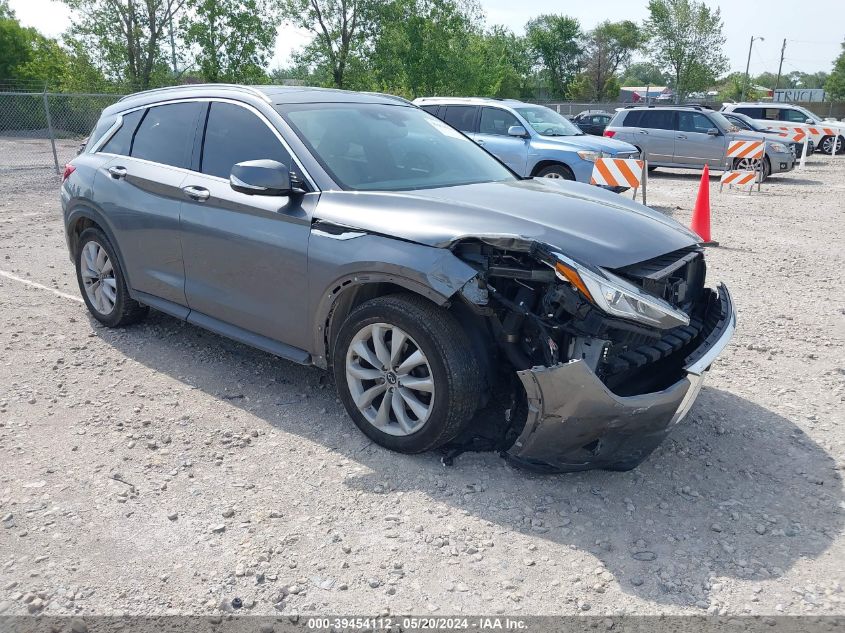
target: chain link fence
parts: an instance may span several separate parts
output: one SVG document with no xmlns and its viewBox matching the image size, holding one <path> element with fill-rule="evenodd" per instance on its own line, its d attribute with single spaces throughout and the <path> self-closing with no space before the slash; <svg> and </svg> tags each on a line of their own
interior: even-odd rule
<svg viewBox="0 0 845 633">
<path fill-rule="evenodd" d="M 59 174 L 65 163 L 75 156 L 83 139 L 89 135 L 104 108 L 116 102 L 121 95 L 78 93 L 0 91 L 0 170 L 41 169 L 52 169 Z"/>
</svg>

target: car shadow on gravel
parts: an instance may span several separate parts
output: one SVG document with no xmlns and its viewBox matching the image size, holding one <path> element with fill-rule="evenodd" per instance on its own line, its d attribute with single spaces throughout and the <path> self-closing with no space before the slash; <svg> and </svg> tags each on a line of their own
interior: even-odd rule
<svg viewBox="0 0 845 633">
<path fill-rule="evenodd" d="M 494 547 L 482 550 L 487 561 L 475 564 L 467 554 L 466 565 L 496 565 L 503 578 L 521 578 L 528 558 L 539 564 L 583 555 L 569 552 L 570 548 L 594 555 L 625 592 L 654 603 L 707 606 L 712 585 L 735 579 L 757 582 L 781 576 L 800 560 L 820 557 L 843 528 L 842 483 L 833 459 L 791 420 L 728 391 L 706 387 L 688 417 L 646 462 L 626 474 L 600 471 L 551 476 L 537 475 L 515 469 L 494 453 L 466 453 L 445 469 L 437 452 L 408 457 L 378 448 L 359 433 L 336 400 L 331 381 L 324 372 L 290 363 L 154 312 L 145 325 L 120 331 L 96 329 L 98 337 L 133 360 L 258 417 L 268 425 L 322 445 L 363 467 L 341 483 L 361 495 L 386 495 L 401 491 L 404 499 L 428 499 L 433 515 L 443 511 L 476 517 L 486 526 L 478 530 L 500 535 Z M 594 572 L 597 563 L 588 560 L 584 564 L 550 567 L 548 573 L 566 585 L 578 577 L 589 587 L 601 579 Z M 444 519 L 443 535 L 449 547 L 476 542 L 447 530 Z M 434 561 L 443 560 L 436 543 L 425 541 Z M 376 516 L 370 529 L 384 530 L 384 521 Z M 291 406 L 292 415 L 280 417 L 280 407 Z M 297 459 L 295 453 L 285 453 L 287 462 Z M 314 457 L 302 454 L 303 465 Z"/>
</svg>

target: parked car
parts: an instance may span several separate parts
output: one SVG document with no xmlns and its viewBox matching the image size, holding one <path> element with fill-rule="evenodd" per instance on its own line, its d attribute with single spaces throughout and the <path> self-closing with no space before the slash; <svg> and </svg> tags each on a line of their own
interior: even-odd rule
<svg viewBox="0 0 845 633">
<path fill-rule="evenodd" d="M 361 431 L 380 446 L 412 454 L 455 442 L 464 445 L 483 432 L 517 465 L 543 470 L 630 469 L 646 457 L 684 416 L 698 395 L 703 375 L 732 336 L 736 317 L 728 289 L 705 287 L 705 261 L 698 237 L 666 216 L 594 186 L 560 180 L 520 178 L 457 130 L 399 98 L 368 93 L 275 86 L 247 87 L 216 84 L 166 88 L 130 95 L 104 110 L 84 151 L 67 165 L 60 188 L 67 242 L 82 297 L 93 318 L 108 327 L 126 326 L 144 319 L 149 307 L 294 362 L 332 370 L 341 402 Z"/>
<path fill-rule="evenodd" d="M 780 140 L 790 147 L 795 157 L 800 158 L 803 152 L 804 141 L 799 142 L 783 139 L 781 131 L 764 126 L 747 116 L 739 113 L 725 112 L 723 114 L 727 120 L 740 129 L 769 135 L 771 137 L 776 138 L 780 137 Z M 814 142 L 808 135 L 807 140 L 807 156 L 811 155 L 814 151 Z"/>
<path fill-rule="evenodd" d="M 602 136 L 605 128 L 613 116 L 609 113 L 602 111 L 592 112 L 594 111 L 587 111 L 578 114 L 571 120 L 584 132 L 591 135 Z"/>
<path fill-rule="evenodd" d="M 649 168 L 666 167 L 702 169 L 706 163 L 711 169 L 727 169 L 756 170 L 760 168 L 759 159 L 742 158 L 726 159 L 728 143 L 735 140 L 768 140 L 762 168 L 764 179 L 773 173 L 785 172 L 794 169 L 795 158 L 790 148 L 783 142 L 773 142 L 767 135 L 738 129 L 721 114 L 702 106 L 630 106 L 618 112 L 605 130 L 605 135 L 634 143 L 648 160 Z"/>
<path fill-rule="evenodd" d="M 552 178 L 590 182 L 595 160 L 600 157 L 634 158 L 639 152 L 629 143 L 587 135 L 571 122 L 550 108 L 511 100 L 472 98 L 418 98 L 414 103 L 464 133 L 499 159 L 520 176 Z"/>
<path fill-rule="evenodd" d="M 721 109 L 722 113 L 737 113 L 745 115 L 753 119 L 763 126 L 792 128 L 813 126 L 818 127 L 831 128 L 838 131 L 838 148 L 837 153 L 845 153 L 845 122 L 840 122 L 824 119 L 803 107 L 795 104 L 774 102 L 758 103 L 745 103 L 725 103 Z M 836 134 L 821 135 L 815 146 L 817 151 L 832 154 Z"/>
</svg>

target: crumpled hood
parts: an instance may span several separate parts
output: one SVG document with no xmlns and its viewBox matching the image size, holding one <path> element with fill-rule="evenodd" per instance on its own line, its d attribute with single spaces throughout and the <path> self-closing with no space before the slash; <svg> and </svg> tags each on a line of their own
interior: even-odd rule
<svg viewBox="0 0 845 633">
<path fill-rule="evenodd" d="M 532 143 L 535 149 L 562 149 L 573 151 L 589 150 L 594 151 L 602 151 L 606 154 L 614 155 L 620 152 L 638 152 L 636 147 L 624 141 L 607 137 L 583 134 L 585 135 L 556 137 L 538 136 Z"/>
<path fill-rule="evenodd" d="M 696 244 L 701 239 L 670 218 L 621 196 L 597 187 L 575 182 L 549 179 L 528 180 L 477 184 L 404 192 L 364 192 L 330 191 L 322 193 L 315 214 L 315 219 L 437 247 L 447 247 L 461 239 L 477 237 L 493 240 L 512 238 L 533 240 L 551 245 L 570 257 L 588 264 L 609 268 L 619 268 Z"/>
</svg>

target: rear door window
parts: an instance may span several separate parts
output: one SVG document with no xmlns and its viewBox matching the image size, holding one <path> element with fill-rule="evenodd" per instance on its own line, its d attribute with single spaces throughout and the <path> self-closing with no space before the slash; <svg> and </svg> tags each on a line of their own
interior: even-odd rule
<svg viewBox="0 0 845 633">
<path fill-rule="evenodd" d="M 184 168 L 188 166 L 196 128 L 196 122 L 201 106 L 200 102 L 187 102 L 152 107 L 148 109 L 136 133 L 132 143 L 131 156 L 167 165 Z"/>
<path fill-rule="evenodd" d="M 627 113 L 623 121 L 623 126 L 635 127 L 639 126 L 643 111 L 639 110 L 635 110 Z"/>
<path fill-rule="evenodd" d="M 642 115 L 638 127 L 653 129 L 674 130 L 674 119 L 675 112 L 671 110 L 660 110 L 656 109 L 652 110 L 642 111 Z"/>
<path fill-rule="evenodd" d="M 270 159 L 281 163 L 290 168 L 291 160 L 289 154 L 269 126 L 252 112 L 243 107 L 229 103 L 213 102 L 210 107 L 206 127 L 200 169 L 202 173 L 228 179 L 233 165 L 245 161 L 263 159 Z"/>
<path fill-rule="evenodd" d="M 762 119 L 762 108 L 752 107 L 739 107 L 741 108 L 736 108 L 732 111 L 748 116 L 753 119 Z"/>
<path fill-rule="evenodd" d="M 453 127 L 463 132 L 471 133 L 474 132 L 476 112 L 477 112 L 477 106 L 451 105 L 445 107 L 445 115 L 440 116 L 444 121 Z"/>
<path fill-rule="evenodd" d="M 420 108 L 427 112 L 436 116 L 437 115 L 437 111 L 440 106 L 435 104 L 436 105 L 424 105 Z"/>
<path fill-rule="evenodd" d="M 130 155 L 132 139 L 145 110 L 141 109 L 123 115 L 123 121 L 121 126 L 104 145 L 100 151 L 115 154 L 126 156 Z"/>
<path fill-rule="evenodd" d="M 686 132 L 706 134 L 709 129 L 716 127 L 708 117 L 698 112 L 680 111 L 678 114 L 678 130 Z"/>
<path fill-rule="evenodd" d="M 780 117 L 780 109 L 776 108 L 762 108 L 762 119 L 769 120 L 778 120 Z"/>
</svg>

